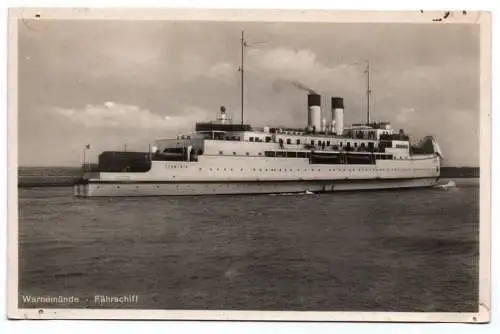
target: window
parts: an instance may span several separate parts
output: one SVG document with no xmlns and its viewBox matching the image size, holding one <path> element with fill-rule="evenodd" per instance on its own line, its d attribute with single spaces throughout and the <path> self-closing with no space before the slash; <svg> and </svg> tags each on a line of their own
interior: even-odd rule
<svg viewBox="0 0 500 334">
<path fill-rule="evenodd" d="M 219 155 L 223 155 L 223 151 L 219 151 Z"/>
<path fill-rule="evenodd" d="M 326 144 L 328 146 L 330 146 L 330 141 L 327 141 Z"/>
<path fill-rule="evenodd" d="M 307 156 L 306 152 L 297 152 L 297 157 L 302 158 L 306 158 Z"/>
<path fill-rule="evenodd" d="M 297 145 L 300 145 L 300 139 L 297 139 L 296 142 Z"/>
<path fill-rule="evenodd" d="M 266 136 L 265 140 L 266 142 L 270 142 L 272 138 L 270 136 Z"/>
<path fill-rule="evenodd" d="M 254 141 L 254 137 L 249 137 L 249 141 L 252 142 Z"/>
<path fill-rule="evenodd" d="M 258 152 L 258 155 L 261 156 L 262 156 L 262 152 Z"/>
<path fill-rule="evenodd" d="M 233 155 L 236 155 L 236 152 L 233 152 Z"/>
<path fill-rule="evenodd" d="M 358 143 L 354 143 L 354 147 L 357 148 L 358 147 Z"/>
<path fill-rule="evenodd" d="M 315 145 L 315 141 L 313 140 L 311 140 L 311 145 Z"/>
<path fill-rule="evenodd" d="M 246 152 L 246 156 L 249 156 L 249 152 Z"/>
<path fill-rule="evenodd" d="M 286 142 L 289 146 L 291 143 L 291 139 L 289 138 L 288 139 L 287 137 Z"/>
</svg>

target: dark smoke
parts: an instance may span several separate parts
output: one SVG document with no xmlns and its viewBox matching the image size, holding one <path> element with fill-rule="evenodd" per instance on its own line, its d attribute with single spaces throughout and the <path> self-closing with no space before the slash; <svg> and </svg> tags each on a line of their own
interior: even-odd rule
<svg viewBox="0 0 500 334">
<path fill-rule="evenodd" d="M 313 89 L 307 86 L 300 82 L 292 80 L 280 79 L 278 79 L 273 82 L 273 87 L 275 91 L 280 92 L 283 87 L 285 86 L 289 86 L 294 87 L 301 90 L 306 91 L 310 94 L 317 94 Z"/>
</svg>

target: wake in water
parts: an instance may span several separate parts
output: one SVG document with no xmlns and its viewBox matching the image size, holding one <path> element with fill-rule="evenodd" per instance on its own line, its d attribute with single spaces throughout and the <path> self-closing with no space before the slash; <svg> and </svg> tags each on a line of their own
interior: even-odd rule
<svg viewBox="0 0 500 334">
<path fill-rule="evenodd" d="M 434 186 L 435 189 L 457 189 L 456 183 L 452 180 L 448 182 L 449 183 L 439 185 L 439 184 Z"/>
<path fill-rule="evenodd" d="M 268 195 L 275 196 L 294 196 L 309 195 L 313 195 L 314 193 L 310 191 L 304 191 L 306 192 L 294 193 L 272 193 Z"/>
</svg>

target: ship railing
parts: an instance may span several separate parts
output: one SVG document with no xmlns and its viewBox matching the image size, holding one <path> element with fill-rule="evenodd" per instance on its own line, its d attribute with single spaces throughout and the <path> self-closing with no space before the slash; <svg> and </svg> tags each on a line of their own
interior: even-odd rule
<svg viewBox="0 0 500 334">
<path fill-rule="evenodd" d="M 84 162 L 86 163 L 82 163 L 81 167 L 83 172 L 98 172 L 99 170 L 99 165 L 98 163 L 90 162 Z"/>
</svg>

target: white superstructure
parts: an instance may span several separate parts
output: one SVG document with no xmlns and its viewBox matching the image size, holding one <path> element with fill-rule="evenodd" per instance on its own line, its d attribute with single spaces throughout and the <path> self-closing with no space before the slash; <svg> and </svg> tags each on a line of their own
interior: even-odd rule
<svg viewBox="0 0 500 334">
<path fill-rule="evenodd" d="M 83 179 L 75 185 L 75 195 L 84 197 L 99 196 L 137 196 L 266 193 L 295 192 L 329 192 L 334 191 L 421 187 L 435 186 L 440 174 L 440 162 L 442 155 L 438 145 L 432 137 L 426 137 L 417 145 L 410 145 L 409 137 L 400 129 L 396 134 L 389 123 L 370 122 L 370 109 L 368 103 L 366 123 L 344 127 L 344 100 L 340 97 L 331 97 L 330 121 L 321 106 L 321 96 L 310 89 L 307 98 L 307 123 L 304 128 L 265 127 L 259 130 L 243 122 L 243 56 L 241 70 L 242 94 L 242 124 L 234 124 L 223 106 L 214 121 L 197 123 L 194 133 L 180 135 L 175 138 L 157 140 L 153 149 L 148 152 L 103 152 L 99 157 L 99 166 L 86 174 Z M 371 91 L 369 85 L 369 67 L 367 67 L 368 79 L 367 93 L 368 101 Z M 242 53 L 245 42 L 242 34 Z"/>
<path fill-rule="evenodd" d="M 156 140 L 154 152 L 105 152 L 101 154 L 98 171 L 86 173 L 86 178 L 74 187 L 77 196 L 135 196 L 258 193 L 301 192 L 422 187 L 434 185 L 439 177 L 441 153 L 437 144 L 431 137 L 424 138 L 419 147 L 411 147 L 407 135 L 401 130 L 395 134 L 389 123 L 357 124 L 343 130 L 341 135 L 336 134 L 336 127 L 327 131 L 316 131 L 307 129 L 271 128 L 255 129 L 245 124 L 232 124 L 223 107 L 215 122 L 196 123 L 196 131 L 190 134 L 180 135 L 175 138 Z M 333 114 L 338 118 L 338 97 L 336 104 L 332 102 Z"/>
</svg>

